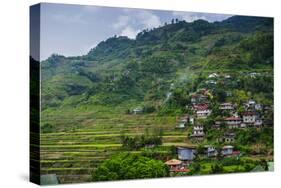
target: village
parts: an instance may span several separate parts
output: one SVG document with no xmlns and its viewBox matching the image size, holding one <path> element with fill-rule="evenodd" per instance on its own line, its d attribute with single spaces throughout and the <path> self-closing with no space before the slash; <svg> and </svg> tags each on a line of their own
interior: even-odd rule
<svg viewBox="0 0 281 188">
<path fill-rule="evenodd" d="M 196 146 L 177 146 L 177 159 L 170 159 L 164 163 L 169 166 L 170 172 L 173 175 L 180 173 L 190 173 L 189 165 L 199 156 L 207 159 L 210 158 L 218 158 L 219 155 L 221 158 L 234 157 L 238 159 L 245 154 L 242 152 L 233 145 L 237 136 L 237 130 L 246 129 L 261 129 L 264 127 L 272 126 L 272 120 L 265 118 L 268 111 L 272 110 L 272 106 L 266 105 L 256 102 L 253 98 L 243 102 L 242 106 L 238 106 L 238 104 L 227 101 L 221 103 L 217 106 L 214 107 L 211 103 L 212 94 L 212 90 L 208 88 L 203 88 L 190 95 L 190 105 L 185 106 L 189 112 L 189 113 L 183 115 L 179 120 L 176 129 L 185 130 L 189 130 L 187 137 Z M 215 143 L 219 143 L 219 147 L 209 144 L 207 136 L 209 130 L 215 132 L 221 130 L 223 131 L 223 135 L 215 138 Z M 219 76 L 217 73 L 213 73 L 208 76 L 206 83 L 209 85 L 216 85 Z M 212 122 L 212 126 L 206 126 L 205 120 L 211 116 L 215 108 L 221 114 L 219 118 L 215 118 L 207 122 Z M 250 73 L 249 75 L 252 79 L 260 73 Z M 226 79 L 230 79 L 231 75 L 222 75 Z M 203 146 L 202 151 L 198 151 L 198 145 Z M 227 95 L 230 96 L 231 92 L 227 91 Z M 213 139 L 211 143 L 214 143 Z"/>
</svg>

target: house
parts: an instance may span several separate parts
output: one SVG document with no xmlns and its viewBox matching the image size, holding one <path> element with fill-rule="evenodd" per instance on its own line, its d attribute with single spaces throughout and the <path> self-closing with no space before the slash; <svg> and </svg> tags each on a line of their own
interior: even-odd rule
<svg viewBox="0 0 281 188">
<path fill-rule="evenodd" d="M 178 160 L 179 159 L 185 161 L 192 161 L 195 157 L 196 151 L 195 147 L 177 147 Z"/>
<path fill-rule="evenodd" d="M 205 103 L 208 101 L 208 97 L 206 95 L 200 94 L 194 94 L 192 95 L 191 96 L 191 102 L 192 104 Z"/>
<path fill-rule="evenodd" d="M 263 108 L 262 104 L 258 103 L 256 105 L 255 103 L 254 109 L 258 111 L 264 110 L 263 109 Z"/>
<path fill-rule="evenodd" d="M 254 126 L 258 128 L 262 127 L 263 123 L 263 120 L 261 118 L 257 118 L 255 122 L 254 121 Z"/>
<path fill-rule="evenodd" d="M 245 104 L 245 108 L 248 109 L 254 109 L 255 108 L 256 102 L 252 99 L 248 100 Z"/>
<path fill-rule="evenodd" d="M 168 167 L 169 165 L 170 172 L 190 172 L 189 168 L 188 170 L 187 168 L 187 164 L 180 160 L 174 159 L 172 159 L 165 162 L 165 163 Z"/>
<path fill-rule="evenodd" d="M 197 125 L 199 126 L 194 126 L 193 129 L 193 134 L 190 136 L 198 140 L 203 140 L 205 135 L 203 126 Z"/>
<path fill-rule="evenodd" d="M 209 105 L 207 104 L 197 104 L 199 105 L 194 105 L 193 108 L 196 113 L 197 118 L 201 119 L 206 118 L 211 114 L 211 110 L 209 109 Z"/>
<path fill-rule="evenodd" d="M 219 107 L 220 110 L 234 110 L 234 105 L 231 103 L 221 103 Z"/>
<path fill-rule="evenodd" d="M 195 121 L 193 116 L 190 116 L 189 118 L 189 122 L 192 126 L 193 125 Z"/>
<path fill-rule="evenodd" d="M 187 123 L 185 120 L 181 120 L 179 123 L 179 124 L 177 128 L 182 128 L 182 129 L 186 127 Z"/>
<path fill-rule="evenodd" d="M 230 145 L 225 146 L 223 147 L 221 153 L 222 151 L 222 155 L 226 156 L 234 154 L 233 153 L 233 149 L 234 147 Z"/>
<path fill-rule="evenodd" d="M 210 78 L 217 78 L 219 75 L 216 73 L 212 73 L 207 77 Z"/>
<path fill-rule="evenodd" d="M 239 128 L 242 122 L 242 119 L 239 117 L 232 116 L 232 117 L 225 118 L 225 124 L 226 124 L 228 128 L 232 129 L 233 128 Z"/>
<path fill-rule="evenodd" d="M 187 125 L 189 121 L 189 116 L 187 115 L 185 116 L 181 119 L 179 123 L 178 128 L 185 128 Z"/>
<path fill-rule="evenodd" d="M 213 157 L 217 155 L 217 151 L 215 147 L 207 145 L 205 147 L 204 145 L 205 152 L 208 158 L 209 157 Z"/>
<path fill-rule="evenodd" d="M 138 108 L 133 109 L 133 113 L 135 114 L 139 114 L 143 113 L 143 109 L 140 107 L 136 107 Z"/>
<path fill-rule="evenodd" d="M 243 122 L 243 123 L 247 124 L 254 125 L 254 124 L 258 118 L 258 114 L 256 112 L 252 111 L 247 111 L 243 113 L 242 112 Z"/>
<path fill-rule="evenodd" d="M 235 133 L 225 133 L 223 137 L 223 141 L 227 143 L 231 143 L 235 142 L 235 135 L 236 137 Z"/>
<path fill-rule="evenodd" d="M 222 124 L 222 121 L 215 121 L 214 125 L 213 123 L 213 128 L 220 129 Z"/>
<path fill-rule="evenodd" d="M 223 76 L 225 77 L 224 78 L 228 79 L 232 77 L 231 76 L 227 74 Z"/>
<path fill-rule="evenodd" d="M 216 85 L 218 83 L 214 80 L 208 80 L 204 82 L 207 84 Z"/>
</svg>

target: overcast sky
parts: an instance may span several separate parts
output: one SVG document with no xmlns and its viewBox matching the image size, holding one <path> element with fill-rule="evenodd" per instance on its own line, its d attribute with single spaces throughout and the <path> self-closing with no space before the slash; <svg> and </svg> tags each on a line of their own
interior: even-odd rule
<svg viewBox="0 0 281 188">
<path fill-rule="evenodd" d="M 120 36 L 125 36 L 134 39 L 137 33 L 147 28 L 152 28 L 164 25 L 165 22 L 169 23 L 174 18 L 191 22 L 198 19 L 203 19 L 211 22 L 224 20 L 232 15 L 186 12 L 164 11 L 140 9 L 116 8 L 92 6 L 69 5 L 61 4 L 42 4 L 41 9 L 41 48 L 40 59 L 43 60 L 47 58 L 54 53 L 66 56 L 74 56 L 87 54 L 90 49 L 94 47 L 100 42 L 115 35 Z"/>
</svg>

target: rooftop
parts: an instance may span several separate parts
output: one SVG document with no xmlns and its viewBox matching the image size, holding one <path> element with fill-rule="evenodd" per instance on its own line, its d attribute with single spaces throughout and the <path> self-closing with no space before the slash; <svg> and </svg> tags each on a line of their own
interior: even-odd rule
<svg viewBox="0 0 281 188">
<path fill-rule="evenodd" d="M 182 161 L 176 159 L 172 159 L 170 160 L 165 162 L 166 165 L 178 165 L 182 164 Z"/>
</svg>

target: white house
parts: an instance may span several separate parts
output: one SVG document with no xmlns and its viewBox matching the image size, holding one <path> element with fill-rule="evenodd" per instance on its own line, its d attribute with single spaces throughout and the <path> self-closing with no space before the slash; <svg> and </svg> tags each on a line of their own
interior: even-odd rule
<svg viewBox="0 0 281 188">
<path fill-rule="evenodd" d="M 233 104 L 231 103 L 221 103 L 219 107 L 220 110 L 233 110 L 234 108 Z"/>
<path fill-rule="evenodd" d="M 222 155 L 226 156 L 227 155 L 232 155 L 233 151 L 233 149 L 234 147 L 230 145 L 225 146 L 223 147 L 221 153 L 222 151 Z"/>
<path fill-rule="evenodd" d="M 258 117 L 258 114 L 255 112 L 251 111 L 247 111 L 243 113 L 242 112 L 243 119 L 243 123 L 248 124 L 254 124 L 256 121 Z"/>
<path fill-rule="evenodd" d="M 199 125 L 198 126 L 194 126 L 193 128 L 193 132 L 192 137 L 199 138 L 199 139 L 204 137 L 204 135 L 205 135 L 203 126 Z"/>
<path fill-rule="evenodd" d="M 240 117 L 236 117 L 232 116 L 232 117 L 225 118 L 225 122 L 229 129 L 230 128 L 239 128 L 241 123 L 242 123 L 242 119 Z"/>
<path fill-rule="evenodd" d="M 213 73 L 209 75 L 208 78 L 215 78 L 219 76 L 217 73 Z"/>
</svg>

